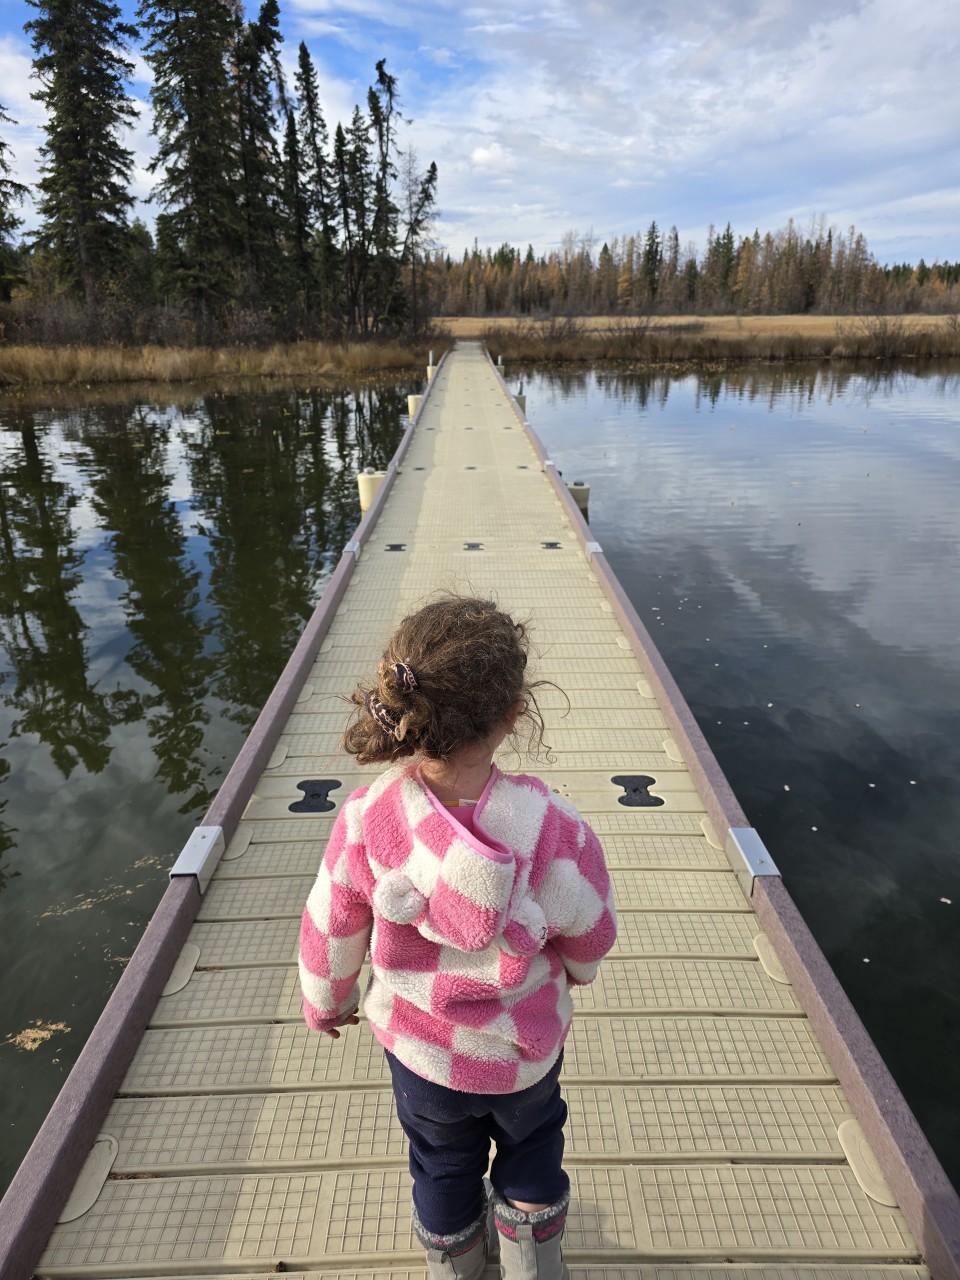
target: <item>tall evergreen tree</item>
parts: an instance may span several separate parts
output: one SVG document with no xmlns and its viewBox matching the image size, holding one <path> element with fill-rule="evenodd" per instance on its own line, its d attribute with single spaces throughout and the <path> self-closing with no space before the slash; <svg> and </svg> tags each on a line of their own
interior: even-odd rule
<svg viewBox="0 0 960 1280">
<path fill-rule="evenodd" d="M 241 171 L 240 200 L 243 227 L 245 300 L 255 308 L 275 304 L 283 294 L 283 267 L 281 251 L 282 168 L 275 137 L 277 123 L 274 111 L 274 82 L 283 91 L 283 78 L 279 68 L 279 48 L 282 38 L 279 28 L 279 8 L 277 0 L 264 0 L 257 19 L 244 25 L 237 17 L 234 71 Z"/>
<path fill-rule="evenodd" d="M 646 302 L 651 306 L 656 305 L 662 257 L 662 241 L 657 223 L 653 221 L 648 228 L 644 242 L 641 266 L 642 281 Z"/>
<path fill-rule="evenodd" d="M 316 236 L 318 303 L 322 317 L 339 321 L 338 287 L 338 252 L 336 232 L 336 212 L 333 169 L 328 154 L 329 136 L 319 98 L 319 89 L 316 72 L 305 42 L 300 43 L 298 57 L 298 68 L 295 78 L 295 90 L 299 106 L 297 122 L 300 164 L 303 188 L 309 204 L 308 220 Z"/>
<path fill-rule="evenodd" d="M 365 333 L 369 322 L 369 306 L 367 297 L 368 269 L 371 246 L 371 225 L 374 177 L 371 165 L 369 124 L 359 108 L 355 107 L 348 132 L 339 123 L 334 138 L 334 166 L 338 211 L 342 233 L 342 243 L 346 316 L 350 329 Z"/>
<path fill-rule="evenodd" d="M 401 119 L 396 78 L 386 71 L 386 59 L 380 59 L 376 64 L 377 82 L 368 90 L 368 105 L 370 128 L 376 147 L 375 170 L 372 207 L 370 213 L 370 278 L 367 295 L 372 315 L 370 321 L 375 329 L 400 318 L 396 313 L 400 301 L 398 235 L 400 210 L 391 196 L 398 172 L 394 160 L 396 150 L 395 131 Z"/>
<path fill-rule="evenodd" d="M 240 168 L 238 130 L 227 64 L 235 32 L 232 12 L 224 0 L 141 0 L 139 17 L 148 36 L 144 54 L 155 75 L 151 95 L 158 152 L 150 168 L 163 174 L 153 193 L 165 209 L 157 234 L 160 276 L 165 288 L 190 305 L 197 341 L 211 341 L 218 333 L 221 313 L 237 292 L 237 247 L 241 240 L 237 198 Z"/>
<path fill-rule="evenodd" d="M 316 293 L 316 267 L 313 249 L 309 199 L 304 182 L 299 138 L 294 112 L 288 108 L 283 142 L 283 202 L 288 242 L 287 251 L 293 286 L 287 305 L 288 313 L 295 310 L 299 327 L 313 313 Z"/>
<path fill-rule="evenodd" d="M 23 221 L 14 210 L 22 203 L 28 188 L 11 178 L 10 147 L 0 136 L 0 302 L 10 301 L 12 284 L 17 280 L 16 255 L 13 237 Z M 14 123 L 0 104 L 0 124 L 10 124 Z"/>
<path fill-rule="evenodd" d="M 415 337 L 418 333 L 423 309 L 418 290 L 419 259 L 428 236 L 435 211 L 436 188 L 438 175 L 436 163 L 432 162 L 424 173 L 418 173 L 416 150 L 412 146 L 403 154 L 401 171 L 403 190 L 405 232 L 401 258 L 410 268 L 410 326 Z M 511 251 L 511 266 L 519 261 L 519 253 Z"/>
<path fill-rule="evenodd" d="M 132 197 L 128 191 L 134 155 L 121 141 L 124 130 L 138 116 L 124 88 L 133 65 L 122 56 L 122 50 L 139 35 L 136 27 L 121 20 L 120 6 L 107 0 L 26 0 L 39 15 L 25 26 L 35 51 L 34 74 L 41 86 L 32 96 L 47 108 L 46 144 L 39 149 L 42 156 L 39 209 L 43 219 L 36 242 L 51 251 L 62 280 L 82 292 L 89 305 L 97 303 L 122 254 Z"/>
</svg>

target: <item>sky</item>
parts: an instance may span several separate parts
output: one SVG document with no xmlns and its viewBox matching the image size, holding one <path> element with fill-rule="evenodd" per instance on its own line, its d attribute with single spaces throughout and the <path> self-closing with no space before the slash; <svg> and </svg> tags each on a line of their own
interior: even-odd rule
<svg viewBox="0 0 960 1280">
<path fill-rule="evenodd" d="M 960 9 L 955 0 L 662 0 L 486 0 L 280 0 L 286 64 L 292 82 L 298 44 L 305 40 L 319 71 L 326 121 L 347 123 L 355 102 L 363 103 L 380 57 L 397 80 L 406 123 L 400 145 L 414 148 L 421 168 L 436 160 L 439 172 L 435 241 L 456 257 L 476 241 L 482 249 L 506 243 L 547 253 L 571 234 L 598 247 L 614 237 L 677 226 L 682 245 L 704 250 L 709 226 L 731 225 L 736 236 L 775 231 L 792 219 L 805 231 L 820 220 L 844 232 L 854 224 L 880 263 L 960 260 Z M 0 102 L 18 124 L 0 126 L 13 151 L 16 176 L 29 185 L 36 177 L 44 114 L 31 96 L 31 50 L 22 25 L 35 13 L 24 0 L 0 0 Z M 129 90 L 143 110 L 128 143 L 135 151 L 137 212 L 149 225 L 153 219 L 148 66 L 133 52 L 136 68 Z M 136 4 L 120 0 L 125 16 L 132 18 Z M 37 220 L 25 209 L 27 228 Z"/>
</svg>

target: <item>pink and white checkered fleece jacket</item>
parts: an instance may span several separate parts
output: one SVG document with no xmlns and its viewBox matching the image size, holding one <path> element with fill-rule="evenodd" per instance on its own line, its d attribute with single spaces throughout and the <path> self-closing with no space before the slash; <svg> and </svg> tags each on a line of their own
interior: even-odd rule
<svg viewBox="0 0 960 1280">
<path fill-rule="evenodd" d="M 359 1007 L 359 972 L 369 947 L 372 971 L 362 1007 L 378 1040 L 412 1070 L 435 1083 L 470 1093 L 512 1093 L 538 1082 L 557 1060 L 574 1012 L 568 986 L 590 983 L 617 935 L 609 876 L 598 839 L 571 804 L 533 776 L 502 774 L 496 767 L 474 811 L 475 836 L 462 827 L 422 783 L 415 766 L 407 761 L 351 794 L 337 818 L 303 916 L 300 945 L 300 970 L 306 1021 L 316 1031 L 328 1030 Z"/>
</svg>

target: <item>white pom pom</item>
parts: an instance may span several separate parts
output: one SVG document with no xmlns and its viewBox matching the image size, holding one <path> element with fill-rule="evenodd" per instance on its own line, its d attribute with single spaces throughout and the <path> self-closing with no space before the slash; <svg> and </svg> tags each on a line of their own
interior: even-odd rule
<svg viewBox="0 0 960 1280">
<path fill-rule="evenodd" d="M 399 924 L 407 924 L 414 923 L 423 916 L 426 906 L 426 899 L 412 883 L 406 874 L 400 871 L 390 871 L 375 886 L 373 894 L 373 903 L 378 913 L 391 922 Z"/>
</svg>

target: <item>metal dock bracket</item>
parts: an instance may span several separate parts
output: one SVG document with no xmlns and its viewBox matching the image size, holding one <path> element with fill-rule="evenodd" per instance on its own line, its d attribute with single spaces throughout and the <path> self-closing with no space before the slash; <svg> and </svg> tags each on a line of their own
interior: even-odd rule
<svg viewBox="0 0 960 1280">
<path fill-rule="evenodd" d="M 194 831 L 183 848 L 169 875 L 171 880 L 175 877 L 192 875 L 196 877 L 201 895 L 205 893 L 217 864 L 225 850 L 226 846 L 222 826 L 199 826 Z"/>
<path fill-rule="evenodd" d="M 759 876 L 770 876 L 779 877 L 780 873 L 767 849 L 756 830 L 751 827 L 730 827 L 728 833 L 725 850 L 744 893 L 748 899 L 752 896 L 755 879 Z"/>
</svg>

